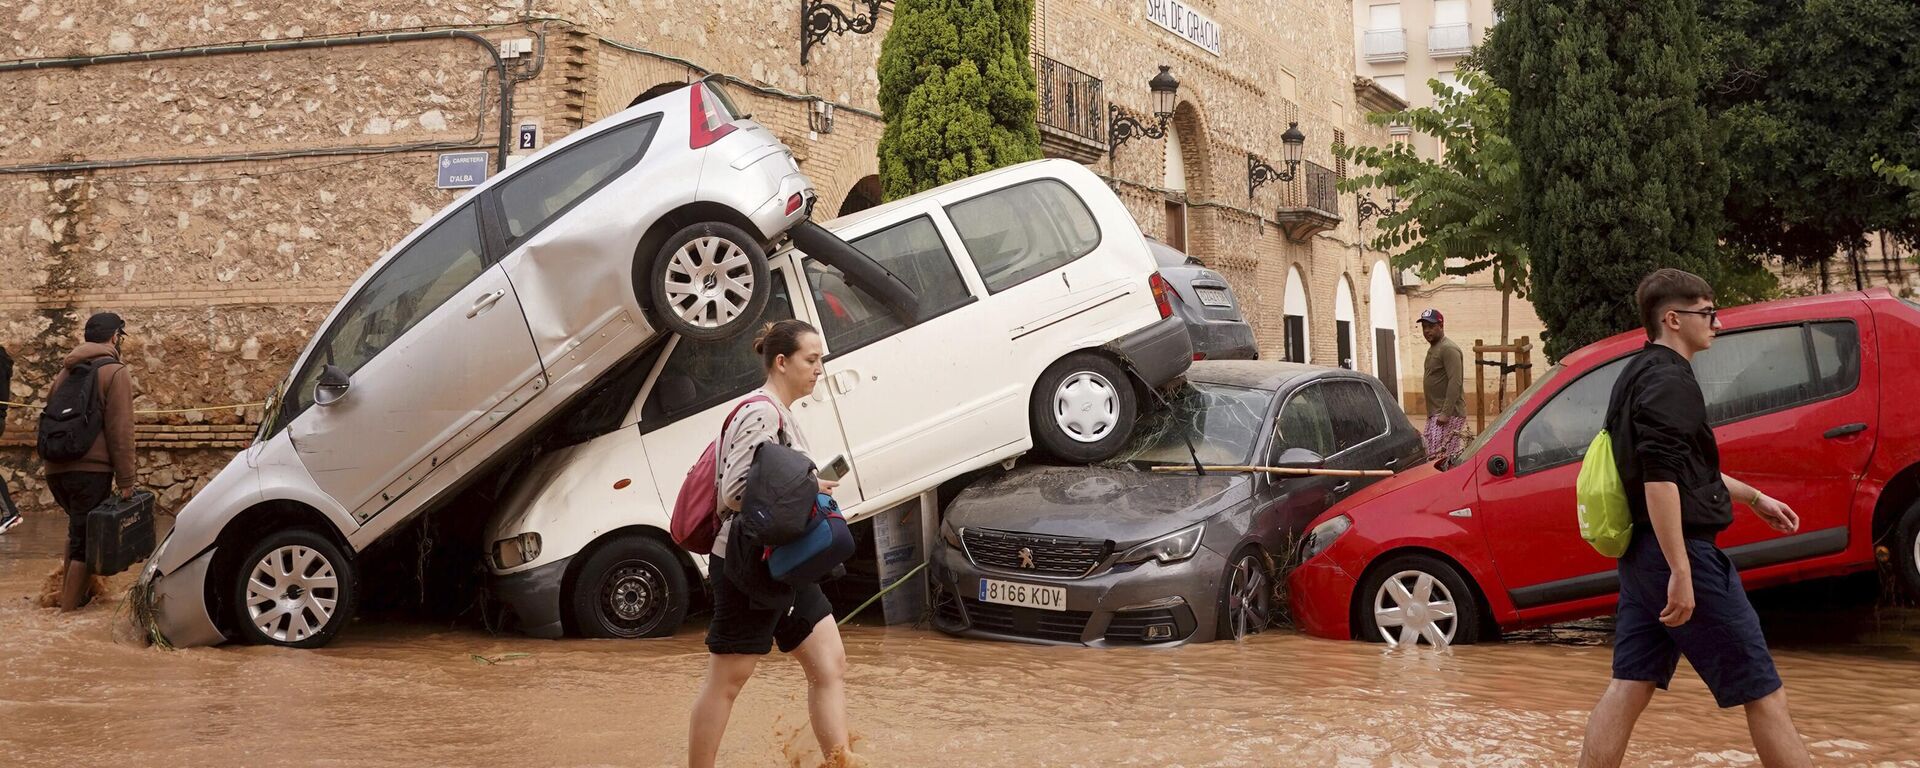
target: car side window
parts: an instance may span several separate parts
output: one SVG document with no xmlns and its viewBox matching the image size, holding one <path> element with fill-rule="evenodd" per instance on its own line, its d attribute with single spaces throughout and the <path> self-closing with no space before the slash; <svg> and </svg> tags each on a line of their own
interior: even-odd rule
<svg viewBox="0 0 1920 768">
<path fill-rule="evenodd" d="M 1378 398 L 1370 387 L 1360 381 L 1343 380 L 1327 382 L 1317 386 L 1325 389 L 1334 432 L 1336 452 L 1342 452 L 1385 434 L 1387 430 L 1387 419 Z"/>
<path fill-rule="evenodd" d="M 766 376 L 760 358 L 752 350 L 753 333 L 742 333 L 727 339 L 713 342 L 697 342 L 685 337 L 679 337 L 642 406 L 640 427 L 642 432 L 652 431 L 686 416 L 739 397 L 764 383 Z M 772 294 L 763 317 L 763 322 L 770 323 L 795 317 L 783 272 L 774 271 Z"/>
<path fill-rule="evenodd" d="M 568 148 L 509 178 L 501 184 L 498 197 L 510 248 L 517 245 L 634 164 L 644 154 L 659 123 L 659 117 L 654 117 L 609 130 Z"/>
<path fill-rule="evenodd" d="M 1012 186 L 949 206 L 947 212 L 990 293 L 996 293 L 1072 262 L 1093 251 L 1102 236 L 1090 210 L 1072 190 L 1058 180 L 1044 179 Z"/>
<path fill-rule="evenodd" d="M 1339 450 L 1326 385 L 1308 385 L 1291 395 L 1281 408 L 1276 429 L 1273 454 L 1276 458 L 1288 448 L 1301 448 L 1310 450 L 1324 457 L 1331 456 Z"/>
<path fill-rule="evenodd" d="M 290 419 L 311 405 L 317 380 L 324 365 L 333 364 L 350 376 L 483 273 L 487 266 L 475 206 L 471 204 L 447 217 L 383 266 L 330 324 L 287 395 Z"/>
<path fill-rule="evenodd" d="M 1582 376 L 1557 393 L 1522 425 L 1517 438 L 1515 465 L 1518 474 L 1538 471 L 1582 458 L 1588 446 L 1601 429 L 1614 384 L 1632 355 L 1605 364 Z"/>
<path fill-rule="evenodd" d="M 1850 323 L 1822 323 L 1811 326 L 1797 325 L 1725 334 L 1715 340 L 1713 347 L 1695 357 L 1694 368 L 1706 402 L 1710 423 L 1718 425 L 1812 401 L 1851 388 L 1858 366 L 1857 340 Z M 1815 366 L 1820 366 L 1823 348 L 1832 373 L 1816 377 Z M 1842 348 L 1841 333 L 1851 340 L 1851 350 Z M 1853 373 L 1845 370 L 1850 363 Z"/>
<path fill-rule="evenodd" d="M 850 241 L 854 246 L 901 279 L 919 297 L 923 317 L 933 317 L 973 300 L 948 248 L 930 218 L 922 216 Z M 838 269 L 814 259 L 805 260 L 805 274 L 830 352 L 841 355 L 906 328 L 883 304 L 845 278 Z"/>
<path fill-rule="evenodd" d="M 1813 324 L 1810 329 L 1816 368 L 1816 375 L 1812 395 L 1821 397 L 1851 391 L 1858 383 L 1861 365 L 1860 344 L 1857 326 L 1850 322 L 1826 322 Z"/>
</svg>

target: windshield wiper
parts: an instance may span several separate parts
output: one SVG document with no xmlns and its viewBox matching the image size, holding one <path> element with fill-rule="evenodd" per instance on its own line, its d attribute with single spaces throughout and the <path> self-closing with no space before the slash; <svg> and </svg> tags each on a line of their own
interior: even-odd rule
<svg viewBox="0 0 1920 768">
<path fill-rule="evenodd" d="M 1193 464 L 1194 471 L 1204 477 L 1207 473 L 1198 455 L 1190 430 L 1180 429 L 1180 433 L 1184 441 Z M 1173 407 L 1156 388 L 1148 387 L 1149 391 L 1166 411 L 1170 420 L 1173 418 Z"/>
</svg>

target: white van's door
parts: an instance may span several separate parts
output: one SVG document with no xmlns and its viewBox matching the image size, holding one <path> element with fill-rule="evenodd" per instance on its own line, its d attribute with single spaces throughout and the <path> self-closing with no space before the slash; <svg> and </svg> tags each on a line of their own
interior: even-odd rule
<svg viewBox="0 0 1920 768">
<path fill-rule="evenodd" d="M 665 509 L 672 509 L 687 471 L 710 443 L 717 439 L 727 416 L 737 402 L 766 381 L 761 361 L 751 350 L 753 333 L 744 333 L 725 341 L 701 343 L 682 337 L 674 338 L 644 390 L 639 426 L 652 474 Z M 802 398 L 791 406 L 797 426 L 809 444 L 811 458 L 822 467 L 835 457 L 850 454 L 833 401 L 823 380 L 812 397 Z M 771 261 L 774 292 L 763 317 L 766 323 L 795 317 L 812 322 L 803 308 L 798 314 L 792 297 L 802 295 L 795 279 L 792 256 L 788 253 Z M 843 509 L 861 501 L 858 461 L 834 496 Z"/>
</svg>

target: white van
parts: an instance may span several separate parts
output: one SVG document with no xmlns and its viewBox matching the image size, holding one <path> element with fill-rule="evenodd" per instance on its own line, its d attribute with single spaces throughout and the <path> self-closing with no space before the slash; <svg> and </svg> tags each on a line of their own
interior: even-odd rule
<svg viewBox="0 0 1920 768">
<path fill-rule="evenodd" d="M 1116 195 L 1088 169 L 1067 160 L 1042 160 L 1001 169 L 830 222 L 827 227 L 893 273 L 918 295 L 918 310 L 891 311 L 813 255 L 791 248 L 770 258 L 775 289 L 764 319 L 798 317 L 823 330 L 827 352 L 822 386 L 792 409 L 819 463 L 844 455 L 851 462 L 835 496 L 852 521 L 868 517 L 932 489 L 945 480 L 1016 457 L 1036 447 L 1067 461 L 1092 462 L 1109 457 L 1126 441 L 1147 392 L 1182 375 L 1192 358 L 1191 342 L 1141 232 Z M 514 609 L 525 632 L 538 636 L 647 637 L 674 632 L 702 580 L 706 560 L 674 547 L 667 532 L 670 512 L 687 469 L 719 432 L 727 408 L 765 379 L 745 336 L 712 343 L 675 337 L 634 361 L 590 397 L 559 442 L 578 441 L 543 455 L 522 476 L 485 530 L 496 592 Z"/>
</svg>

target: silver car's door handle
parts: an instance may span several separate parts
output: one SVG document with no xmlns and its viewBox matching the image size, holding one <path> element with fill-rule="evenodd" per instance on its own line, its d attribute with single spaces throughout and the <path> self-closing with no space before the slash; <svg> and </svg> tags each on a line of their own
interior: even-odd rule
<svg viewBox="0 0 1920 768">
<path fill-rule="evenodd" d="M 507 292 L 503 289 L 499 289 L 483 296 L 476 300 L 466 317 L 472 319 L 492 308 Z"/>
</svg>

